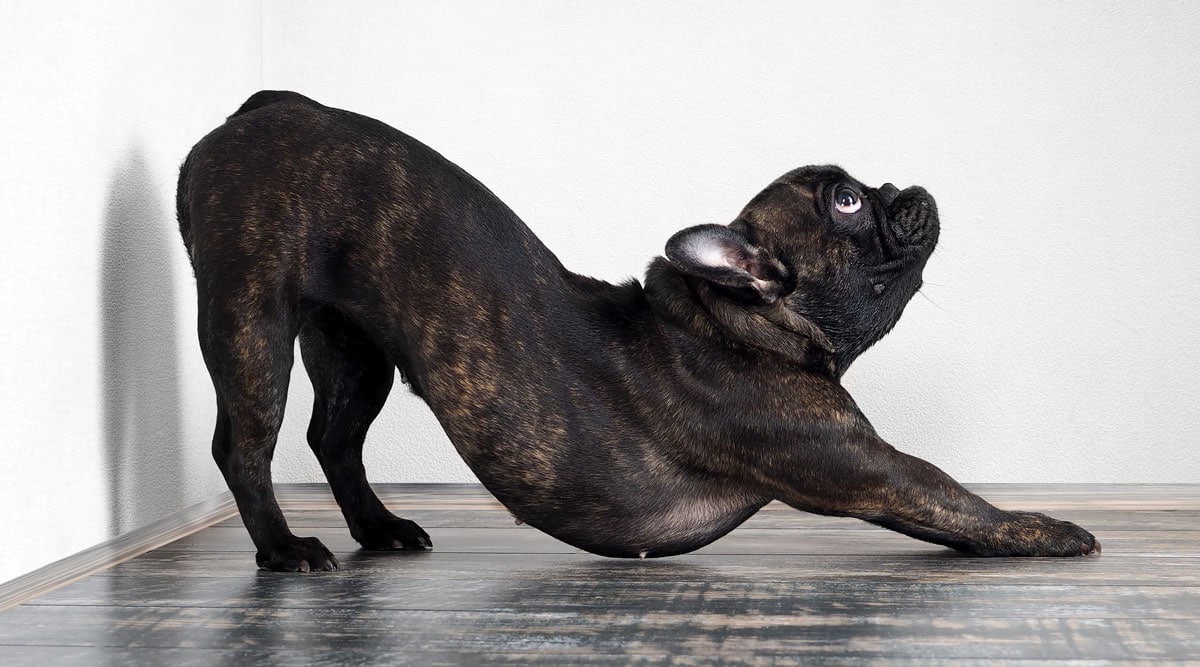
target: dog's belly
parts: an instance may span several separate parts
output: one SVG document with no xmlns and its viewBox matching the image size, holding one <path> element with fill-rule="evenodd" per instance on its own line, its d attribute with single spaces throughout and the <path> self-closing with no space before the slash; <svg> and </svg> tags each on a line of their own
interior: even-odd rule
<svg viewBox="0 0 1200 667">
<path fill-rule="evenodd" d="M 689 475 L 674 475 L 660 469 L 651 474 L 646 470 L 631 471 L 626 463 L 623 473 L 585 485 L 575 485 L 561 469 L 557 481 L 540 488 L 524 488 L 516 492 L 493 474 L 491 468 L 473 465 L 476 474 L 516 518 L 558 539 L 589 552 L 620 558 L 653 558 L 690 552 L 707 545 L 737 527 L 768 503 L 770 499 L 731 482 L 699 481 Z"/>
<path fill-rule="evenodd" d="M 611 516 L 604 520 L 580 524 L 572 521 L 563 526 L 539 527 L 545 532 L 569 544 L 596 554 L 613 557 L 637 557 L 644 558 L 670 556 L 690 552 L 705 546 L 730 532 L 759 510 L 767 502 L 762 500 L 730 502 L 734 499 L 707 499 L 687 498 L 675 502 L 669 509 L 651 512 L 641 516 Z"/>
<path fill-rule="evenodd" d="M 449 336 L 442 323 L 413 322 L 417 339 L 433 340 L 431 345 L 403 350 L 413 362 L 405 372 L 434 412 L 456 449 L 481 482 L 520 520 L 564 542 L 593 553 L 616 557 L 655 557 L 685 553 L 707 545 L 741 524 L 771 499 L 752 483 L 695 472 L 679 462 L 670 442 L 682 436 L 672 431 L 663 400 L 645 381 L 631 381 L 620 368 L 648 366 L 632 349 L 650 357 L 660 352 L 645 344 L 615 350 L 556 337 L 585 328 L 562 315 L 552 327 L 522 312 L 518 300 L 503 318 L 474 318 L 466 311 L 455 322 L 473 336 Z"/>
</svg>

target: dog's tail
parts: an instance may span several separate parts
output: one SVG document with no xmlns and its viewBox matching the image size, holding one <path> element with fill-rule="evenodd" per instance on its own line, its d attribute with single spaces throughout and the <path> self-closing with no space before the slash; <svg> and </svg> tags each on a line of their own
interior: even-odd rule
<svg viewBox="0 0 1200 667">
<path fill-rule="evenodd" d="M 228 120 L 271 104 L 282 101 L 293 101 L 302 102 L 319 107 L 317 102 L 301 94 L 291 91 L 267 90 L 261 90 L 250 96 Z"/>
<path fill-rule="evenodd" d="M 200 143 L 188 154 L 180 168 L 176 196 L 176 215 L 180 231 L 188 256 L 194 267 L 192 228 L 190 217 L 190 188 L 189 175 L 194 155 Z M 301 94 L 290 91 L 262 90 L 253 94 L 228 118 L 226 122 L 245 114 L 278 102 L 287 101 L 298 102 L 314 106 L 320 106 L 317 102 Z"/>
<path fill-rule="evenodd" d="M 191 223 L 189 212 L 188 181 L 188 175 L 194 149 L 188 155 L 181 166 L 177 185 L 176 200 L 176 210 L 177 220 L 182 238 L 188 255 L 189 261 L 192 265 L 194 270 L 194 257 L 192 249 Z"/>
</svg>

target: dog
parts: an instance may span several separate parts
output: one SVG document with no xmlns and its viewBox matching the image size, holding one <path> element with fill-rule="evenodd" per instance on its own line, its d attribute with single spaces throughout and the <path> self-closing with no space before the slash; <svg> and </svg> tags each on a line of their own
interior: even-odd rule
<svg viewBox="0 0 1200 667">
<path fill-rule="evenodd" d="M 766 186 L 729 225 L 701 224 L 674 234 L 643 280 L 615 285 L 569 272 L 495 194 L 435 151 L 378 120 L 328 107 L 291 91 L 260 91 L 191 150 L 180 170 L 177 217 L 197 282 L 199 343 L 218 398 L 212 451 L 266 570 L 336 570 L 338 560 L 316 539 L 292 534 L 274 497 L 270 468 L 287 392 L 296 338 L 316 396 L 307 436 L 352 534 L 364 549 L 425 549 L 433 543 L 417 523 L 392 515 L 367 484 L 361 457 L 365 434 L 392 389 L 395 372 L 430 406 L 461 456 L 486 488 L 521 521 L 580 549 L 610 557 L 656 557 L 687 553 L 720 538 L 774 499 L 817 514 L 856 517 L 917 538 L 981 556 L 1075 556 L 1100 552 L 1098 540 L 1078 525 L 1034 513 L 1004 511 L 969 492 L 932 464 L 898 451 L 882 440 L 839 381 L 851 362 L 890 330 L 917 289 L 940 230 L 935 201 L 923 188 L 867 187 L 836 166 L 797 168 Z"/>
</svg>

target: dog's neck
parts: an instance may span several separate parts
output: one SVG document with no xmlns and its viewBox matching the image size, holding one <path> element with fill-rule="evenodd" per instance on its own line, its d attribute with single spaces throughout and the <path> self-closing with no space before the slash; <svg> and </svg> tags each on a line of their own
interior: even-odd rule
<svg viewBox="0 0 1200 667">
<path fill-rule="evenodd" d="M 827 352 L 814 342 L 814 335 L 824 335 L 807 327 L 805 320 L 788 311 L 781 302 L 768 306 L 755 307 L 737 303 L 702 280 L 685 275 L 660 256 L 653 261 L 647 271 L 644 291 L 653 308 L 665 318 L 702 337 L 720 339 L 732 344 L 771 352 L 809 371 L 836 377 L 842 374 L 835 364 L 835 356 Z"/>
</svg>

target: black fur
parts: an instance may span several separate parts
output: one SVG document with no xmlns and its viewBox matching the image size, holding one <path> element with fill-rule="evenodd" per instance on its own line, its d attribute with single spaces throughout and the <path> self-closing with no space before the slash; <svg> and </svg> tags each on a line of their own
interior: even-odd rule
<svg viewBox="0 0 1200 667">
<path fill-rule="evenodd" d="M 930 541 L 982 555 L 1078 555 L 1100 550 L 1095 538 L 1075 525 L 1039 515 L 1001 511 L 968 492 L 932 465 L 896 451 L 880 439 L 838 380 L 851 361 L 891 329 L 916 289 L 939 232 L 935 202 L 923 189 L 867 188 L 836 167 L 807 167 L 786 174 L 764 190 L 728 226 L 702 225 L 676 234 L 641 283 L 613 285 L 571 273 L 497 197 L 466 173 L 424 145 L 376 120 L 320 105 L 294 92 L 262 91 L 195 146 L 181 169 L 178 198 L 180 228 L 197 276 L 200 344 L 216 389 L 218 414 L 212 449 L 257 547 L 260 566 L 281 570 L 333 569 L 337 561 L 317 540 L 291 534 L 273 496 L 269 465 L 283 411 L 295 338 L 317 395 L 308 437 L 355 538 L 366 548 L 424 548 L 432 544 L 422 528 L 387 511 L 367 485 L 361 459 L 362 439 L 391 389 L 394 369 L 425 399 L 474 473 L 520 519 L 577 547 L 608 556 L 662 556 L 690 551 L 717 539 L 774 499 L 818 513 L 854 516 Z M 861 210 L 843 214 L 835 205 L 843 188 L 862 200 Z"/>
</svg>

